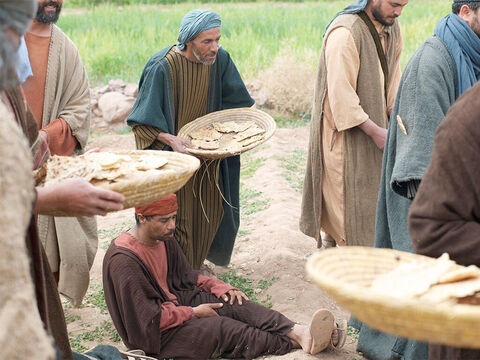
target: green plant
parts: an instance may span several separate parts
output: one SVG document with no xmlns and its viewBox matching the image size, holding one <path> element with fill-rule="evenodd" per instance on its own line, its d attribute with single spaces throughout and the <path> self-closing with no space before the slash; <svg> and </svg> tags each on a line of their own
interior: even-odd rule
<svg viewBox="0 0 480 360">
<path fill-rule="evenodd" d="M 279 2 L 244 2 L 240 4 L 233 0 L 210 1 L 205 5 L 193 2 L 184 3 L 179 0 L 70 0 L 67 5 L 85 7 L 80 11 L 64 11 L 58 23 L 78 47 L 93 84 L 107 83 L 111 79 L 119 78 L 131 82 L 138 82 L 142 70 L 149 58 L 164 47 L 174 44 L 178 34 L 178 28 L 183 15 L 194 7 L 200 6 L 218 12 L 222 17 L 222 44 L 230 53 L 243 77 L 249 79 L 256 77 L 259 72 L 269 67 L 277 56 L 287 50 L 298 61 L 316 66 L 320 53 L 325 26 L 336 13 L 352 0 L 331 1 Z M 427 37 L 431 36 L 435 25 L 440 18 L 450 12 L 451 0 L 422 0 L 409 3 L 404 9 L 400 18 L 404 43 L 401 63 L 403 68 L 415 50 Z M 157 4 L 170 4 L 165 6 Z"/>
<path fill-rule="evenodd" d="M 304 126 L 308 126 L 310 123 L 310 119 L 308 116 L 304 116 L 296 118 L 289 118 L 282 116 L 279 115 L 274 117 L 277 127 L 282 128 L 294 128 Z"/>
<path fill-rule="evenodd" d="M 347 331 L 347 335 L 348 335 L 357 340 L 359 337 L 359 330 L 353 327 L 349 326 L 348 325 Z"/>
<path fill-rule="evenodd" d="M 250 230 L 246 229 L 240 229 L 237 234 L 237 237 L 242 237 L 250 234 L 251 232 Z"/>
<path fill-rule="evenodd" d="M 87 293 L 84 299 L 83 304 L 84 307 L 91 307 L 98 308 L 101 314 L 107 314 L 108 312 L 105 300 L 104 292 L 102 284 L 91 284 Z"/>
<path fill-rule="evenodd" d="M 259 168 L 265 164 L 266 160 L 266 158 L 260 157 L 256 158 L 252 158 L 252 156 L 247 153 L 241 156 L 241 171 L 240 175 L 241 179 L 247 179 L 252 177 L 258 169 Z"/>
<path fill-rule="evenodd" d="M 98 234 L 99 238 L 112 240 L 117 237 L 124 231 L 125 231 L 129 229 L 135 225 L 135 221 L 136 220 L 133 219 L 126 221 L 114 225 L 108 229 L 102 229 L 98 230 Z"/>
<path fill-rule="evenodd" d="M 247 216 L 251 215 L 260 211 L 267 209 L 269 205 L 269 199 L 261 198 L 262 193 L 263 192 L 247 188 L 242 184 L 240 186 L 240 203 L 241 213 Z"/>
<path fill-rule="evenodd" d="M 267 294 L 264 300 L 258 299 L 255 293 L 255 289 L 267 290 L 278 278 L 273 277 L 267 280 L 259 280 L 256 285 L 252 279 L 237 274 L 235 270 L 232 270 L 227 273 L 216 276 L 221 280 L 226 283 L 231 285 L 240 290 L 252 301 L 269 308 L 273 307 L 271 301 L 271 295 Z"/>
<path fill-rule="evenodd" d="M 281 166 L 284 170 L 282 174 L 295 191 L 301 194 L 303 187 L 303 183 L 305 174 L 307 151 L 300 149 L 296 149 L 284 157 L 277 157 L 275 158 L 281 162 Z"/>
<path fill-rule="evenodd" d="M 114 342 L 118 342 L 122 340 L 121 339 L 113 325 L 113 323 L 109 320 L 104 320 L 100 325 L 92 330 L 87 330 L 76 335 L 70 334 L 70 343 L 73 350 L 80 353 L 84 352 L 89 349 L 82 344 L 86 342 L 91 342 L 100 343 L 107 339 Z"/>
<path fill-rule="evenodd" d="M 122 135 L 132 133 L 132 128 L 129 126 L 123 126 L 119 128 L 116 131 L 116 133 Z"/>
<path fill-rule="evenodd" d="M 81 316 L 79 315 L 71 315 L 66 312 L 65 313 L 65 320 L 67 324 L 69 324 L 81 319 Z"/>
</svg>

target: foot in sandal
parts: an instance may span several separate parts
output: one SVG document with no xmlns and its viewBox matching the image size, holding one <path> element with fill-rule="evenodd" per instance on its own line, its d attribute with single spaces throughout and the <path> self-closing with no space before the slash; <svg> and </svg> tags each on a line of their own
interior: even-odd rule
<svg viewBox="0 0 480 360">
<path fill-rule="evenodd" d="M 347 325 L 345 320 L 336 323 L 333 314 L 324 308 L 315 312 L 312 318 L 310 326 L 296 324 L 287 335 L 292 340 L 293 348 L 301 348 L 307 353 L 312 354 L 316 354 L 328 348 L 333 349 L 339 349 L 344 345 L 346 337 L 346 329 Z"/>
</svg>

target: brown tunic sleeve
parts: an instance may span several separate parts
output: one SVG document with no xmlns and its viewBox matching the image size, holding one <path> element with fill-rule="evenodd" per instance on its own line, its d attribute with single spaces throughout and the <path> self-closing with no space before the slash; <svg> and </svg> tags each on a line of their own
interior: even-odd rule
<svg viewBox="0 0 480 360">
<path fill-rule="evenodd" d="M 442 124 L 438 128 L 435 138 L 435 143 L 430 164 L 423 178 L 416 197 L 411 207 L 409 226 L 413 245 L 418 253 L 430 256 L 437 257 L 447 251 L 456 262 L 465 265 L 475 264 L 480 267 L 480 162 L 479 158 L 480 148 L 480 82 L 464 94 L 451 108 Z"/>
<path fill-rule="evenodd" d="M 76 139 L 73 135 L 70 127 L 67 122 L 60 118 L 55 120 L 46 126 L 42 130 L 48 133 L 48 143 L 50 151 L 52 155 L 71 156 L 76 147 L 77 143 Z"/>
</svg>

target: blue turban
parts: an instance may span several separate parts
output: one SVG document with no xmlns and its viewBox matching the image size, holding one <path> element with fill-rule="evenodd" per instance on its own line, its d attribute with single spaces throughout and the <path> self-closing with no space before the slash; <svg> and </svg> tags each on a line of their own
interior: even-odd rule
<svg viewBox="0 0 480 360">
<path fill-rule="evenodd" d="M 184 16 L 182 20 L 179 32 L 177 47 L 181 50 L 185 50 L 185 43 L 194 39 L 202 32 L 213 28 L 220 27 L 221 23 L 220 15 L 212 11 L 196 9 L 191 11 Z"/>
<path fill-rule="evenodd" d="M 328 24 L 326 27 L 326 31 L 328 28 L 335 19 L 337 17 L 344 14 L 354 14 L 359 13 L 362 11 L 364 11 L 370 0 L 358 0 L 353 3 L 352 3 L 345 7 L 342 11 L 338 12 Z"/>
</svg>

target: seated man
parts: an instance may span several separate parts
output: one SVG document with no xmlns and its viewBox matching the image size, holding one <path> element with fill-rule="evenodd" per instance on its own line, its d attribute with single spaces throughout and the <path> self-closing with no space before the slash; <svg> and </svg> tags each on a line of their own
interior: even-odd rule
<svg viewBox="0 0 480 360">
<path fill-rule="evenodd" d="M 232 358 L 254 358 L 263 354 L 285 354 L 293 348 L 302 348 L 305 352 L 314 354 L 329 347 L 336 348 L 343 346 L 346 334 L 346 322 L 336 326 L 332 313 L 327 310 L 320 310 L 315 313 L 310 327 L 294 323 L 278 312 L 268 309 L 248 300 L 244 293 L 217 279 L 204 276 L 192 269 L 174 236 L 176 215 L 178 207 L 176 196 L 172 194 L 155 202 L 135 209 L 136 226 L 113 240 L 105 256 L 103 264 L 103 279 L 106 303 L 116 328 L 127 347 L 143 349 L 149 355 L 160 358 L 189 358 L 204 359 L 221 357 Z"/>
</svg>

